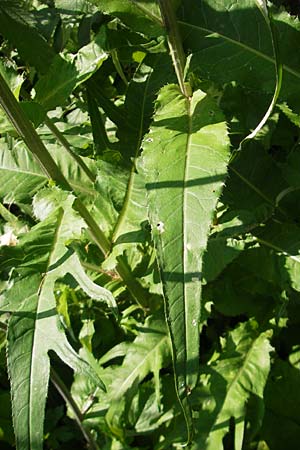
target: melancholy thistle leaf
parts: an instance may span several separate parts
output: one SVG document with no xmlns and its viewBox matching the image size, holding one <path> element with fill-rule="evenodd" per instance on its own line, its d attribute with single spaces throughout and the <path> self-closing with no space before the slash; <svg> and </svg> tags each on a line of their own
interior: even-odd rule
<svg viewBox="0 0 300 450">
<path fill-rule="evenodd" d="M 229 158 L 229 143 L 226 124 L 219 108 L 211 97 L 199 90 L 189 99 L 183 96 L 177 85 L 169 85 L 162 88 L 158 96 L 154 118 L 150 133 L 145 139 L 143 145 L 144 150 L 140 162 L 140 169 L 144 172 L 148 199 L 149 216 L 164 289 L 166 315 L 172 343 L 176 385 L 179 398 L 184 407 L 190 438 L 192 433 L 191 414 L 188 402 L 188 396 L 197 384 L 199 373 L 199 327 L 201 320 L 201 295 L 202 261 L 216 204 L 221 192 L 224 181 L 227 175 L 227 166 Z"/>
<path fill-rule="evenodd" d="M 13 267 L 15 276 L 12 281 L 11 286 L 4 295 L 0 310 L 12 312 L 8 330 L 8 343 L 7 347 L 8 369 L 11 383 L 13 420 L 18 450 L 41 450 L 43 445 L 43 425 L 50 367 L 48 352 L 52 350 L 68 365 L 73 369 L 84 373 L 104 390 L 105 386 L 88 364 L 78 356 L 68 342 L 59 320 L 54 293 L 55 282 L 67 273 L 73 276 L 83 290 L 94 299 L 104 301 L 116 311 L 116 304 L 111 292 L 93 283 L 86 275 L 76 254 L 64 246 L 68 239 L 73 238 L 76 231 L 76 220 L 72 208 L 74 197 L 70 194 L 49 217 L 34 227 L 20 239 L 18 246 L 6 248 L 1 268 Z M 81 219 L 77 221 L 81 226 Z"/>
</svg>

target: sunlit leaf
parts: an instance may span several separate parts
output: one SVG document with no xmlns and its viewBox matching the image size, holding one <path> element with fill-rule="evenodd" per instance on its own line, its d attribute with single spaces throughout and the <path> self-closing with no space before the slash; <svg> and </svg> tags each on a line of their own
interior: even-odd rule
<svg viewBox="0 0 300 450">
<path fill-rule="evenodd" d="M 157 107 L 150 133 L 144 140 L 141 164 L 145 177 L 148 194 L 149 214 L 154 241 L 157 251 L 166 304 L 166 311 L 173 348 L 173 355 L 175 367 L 177 388 L 180 398 L 184 399 L 197 383 L 199 372 L 199 324 L 201 320 L 201 286 L 203 254 L 206 248 L 209 230 L 212 222 L 215 207 L 227 174 L 227 165 L 229 157 L 229 143 L 226 135 L 227 131 L 223 116 L 214 100 L 200 91 L 195 92 L 191 100 L 186 98 L 180 93 L 178 86 L 170 85 L 162 89 L 157 100 Z"/>
</svg>

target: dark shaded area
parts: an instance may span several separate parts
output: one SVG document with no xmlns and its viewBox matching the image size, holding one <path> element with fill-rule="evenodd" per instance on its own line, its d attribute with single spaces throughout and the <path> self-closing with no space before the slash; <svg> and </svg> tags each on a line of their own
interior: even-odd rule
<svg viewBox="0 0 300 450">
<path fill-rule="evenodd" d="M 284 6 L 291 14 L 296 15 L 300 15 L 300 1 L 298 0 L 272 0 L 272 3 L 276 5 L 277 6 Z"/>
</svg>

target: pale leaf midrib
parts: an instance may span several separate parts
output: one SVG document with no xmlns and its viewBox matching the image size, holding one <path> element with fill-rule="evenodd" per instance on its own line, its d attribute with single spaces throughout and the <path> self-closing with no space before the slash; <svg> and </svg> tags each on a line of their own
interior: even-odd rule
<svg viewBox="0 0 300 450">
<path fill-rule="evenodd" d="M 148 10 L 143 6 L 139 4 L 138 3 L 136 0 L 128 0 L 137 7 L 141 11 L 161 26 L 163 26 L 163 24 L 161 18 L 155 15 Z"/>
<path fill-rule="evenodd" d="M 208 436 L 209 437 L 210 432 L 211 432 L 218 422 L 219 418 L 223 411 L 224 406 L 226 402 L 230 396 L 230 392 L 235 389 L 234 388 L 242 374 L 246 369 L 249 360 L 252 355 L 252 353 L 254 350 L 255 345 L 257 342 L 260 337 L 261 339 L 261 335 L 254 339 L 253 340 L 248 350 L 245 358 L 242 364 L 234 377 L 226 387 L 226 396 L 222 405 L 222 407 L 217 416 L 210 429 Z"/>
<path fill-rule="evenodd" d="M 36 325 L 38 318 L 39 311 L 40 295 L 42 292 L 44 283 L 47 276 L 48 270 L 52 263 L 52 258 L 55 253 L 57 243 L 59 239 L 59 232 L 62 225 L 64 214 L 63 210 L 61 208 L 56 222 L 57 226 L 53 238 L 53 242 L 52 247 L 50 251 L 46 271 L 45 269 L 45 274 L 42 279 L 37 293 L 38 297 L 36 311 L 34 322 L 34 330 L 33 335 L 31 356 L 30 367 L 30 380 L 29 399 L 28 403 L 29 407 L 28 434 L 30 443 L 31 446 L 32 440 L 32 436 L 31 432 L 35 430 L 35 424 L 31 424 L 31 420 L 33 415 L 31 411 L 34 409 L 34 405 L 32 404 L 33 380 L 32 374 L 33 368 L 33 364 L 35 357 L 35 347 L 40 344 L 39 340 L 36 344 L 36 337 L 35 339 L 36 331 Z"/>
<path fill-rule="evenodd" d="M 123 382 L 117 392 L 113 395 L 113 399 L 116 400 L 122 395 L 124 391 L 124 386 L 126 390 L 126 386 L 132 379 L 134 382 L 139 372 L 139 370 L 149 358 L 151 361 L 151 356 L 164 342 L 168 340 L 168 336 L 164 334 L 163 333 L 161 340 L 153 347 L 151 349 L 141 361 L 134 369 L 130 374 Z"/>
<path fill-rule="evenodd" d="M 258 50 L 243 43 L 237 40 L 231 38 L 218 32 L 212 30 L 208 28 L 202 27 L 185 22 L 179 20 L 178 23 L 189 28 L 189 27 L 194 29 L 199 30 L 206 32 L 212 36 L 219 37 L 235 45 L 240 47 L 244 50 L 254 54 L 255 55 L 270 62 L 275 65 L 275 59 L 263 53 Z M 300 79 L 300 72 L 299 72 L 284 64 L 283 67 L 285 71 L 291 74 Z"/>
<path fill-rule="evenodd" d="M 191 100 L 188 98 L 186 98 L 186 106 L 188 121 L 188 129 L 186 145 L 185 161 L 184 174 L 184 182 L 187 181 L 187 176 L 189 165 L 189 157 L 191 145 L 192 126 L 191 107 Z M 183 255 L 183 262 L 184 272 L 183 277 L 186 272 L 187 258 L 186 225 L 186 212 L 187 192 L 188 188 L 186 187 L 183 187 L 183 214 L 182 229 L 183 243 L 182 247 Z M 185 371 L 184 375 L 186 384 L 187 384 L 187 372 L 186 374 L 187 366 L 186 368 L 187 360 L 187 342 L 188 344 L 187 332 L 189 324 L 187 323 L 188 313 L 188 302 L 186 298 L 185 283 L 183 278 L 183 291 L 184 313 L 185 314 L 184 321 L 184 329 L 185 343 L 184 347 L 185 357 Z M 187 184 L 184 183 L 184 186 Z"/>
</svg>

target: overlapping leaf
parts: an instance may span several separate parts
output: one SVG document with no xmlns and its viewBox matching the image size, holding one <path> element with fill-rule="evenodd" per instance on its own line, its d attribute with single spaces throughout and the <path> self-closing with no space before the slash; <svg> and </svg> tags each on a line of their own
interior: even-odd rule
<svg viewBox="0 0 300 450">
<path fill-rule="evenodd" d="M 165 325 L 163 321 L 149 318 L 144 327 L 134 341 L 134 343 L 128 347 L 122 366 L 114 371 L 114 380 L 111 386 L 111 401 L 110 406 L 106 415 L 106 419 L 112 431 L 117 435 L 122 436 L 123 432 L 122 427 L 122 416 L 123 412 L 120 407 L 121 398 L 130 393 L 130 399 L 137 390 L 137 382 L 141 382 L 149 373 L 153 373 L 154 377 L 156 396 L 156 402 L 160 404 L 160 369 L 167 366 L 170 362 L 170 344 Z"/>
<path fill-rule="evenodd" d="M 237 2 L 228 1 L 202 0 L 196 4 L 190 0 L 184 0 L 183 5 L 184 11 L 180 23 L 185 45 L 192 54 L 190 69 L 197 72 L 203 77 L 224 83 L 233 80 L 244 86 L 273 93 L 275 85 L 275 62 L 274 51 L 269 27 L 255 0 L 244 0 Z M 274 26 L 274 31 L 278 38 L 279 52 L 284 71 L 282 91 L 282 97 L 289 97 L 294 92 L 299 91 L 299 83 L 300 75 L 298 62 L 299 54 L 294 43 L 298 42 L 300 27 L 299 21 L 291 17 L 285 12 L 272 11 Z"/>
<path fill-rule="evenodd" d="M 47 110 L 54 109 L 56 106 L 64 104 L 67 98 L 75 87 L 90 77 L 101 65 L 108 57 L 108 54 L 101 48 L 101 40 L 96 37 L 94 41 L 79 50 L 73 60 L 71 58 L 65 59 L 60 56 L 55 57 L 51 66 L 47 73 L 40 78 L 35 86 L 36 95 L 35 100 L 41 104 Z"/>
<path fill-rule="evenodd" d="M 12 268 L 15 277 L 11 279 L 10 288 L 3 296 L 0 307 L 2 311 L 10 311 L 12 315 L 9 325 L 8 338 L 8 367 L 11 381 L 13 416 L 18 450 L 41 449 L 43 440 L 43 422 L 49 375 L 50 364 L 48 352 L 54 350 L 62 360 L 75 370 L 82 371 L 102 387 L 103 385 L 87 364 L 79 358 L 66 339 L 56 308 L 54 293 L 54 283 L 68 273 L 72 275 L 80 286 L 92 297 L 105 302 L 115 310 L 115 302 L 110 292 L 94 284 L 86 275 L 76 254 L 65 248 L 65 241 L 77 234 L 83 222 L 76 217 L 72 210 L 73 197 L 69 196 L 47 219 L 31 229 L 20 241 L 18 245 L 12 248 L 2 247 L 1 251 L 2 269 Z"/>
<path fill-rule="evenodd" d="M 45 73 L 55 54 L 53 49 L 39 33 L 37 29 L 32 25 L 33 19 L 20 2 L 9 0 L 1 1 L 0 8 L 0 20 L 1 34 L 16 46 L 21 57 L 27 62 L 37 68 L 41 73 Z"/>
<path fill-rule="evenodd" d="M 140 1 L 132 0 L 112 0 L 108 2 L 104 0 L 88 0 L 95 5 L 103 12 L 117 17 L 128 26 L 134 30 L 150 36 L 158 36 L 163 34 L 163 26 L 158 6 L 156 2 L 152 0 L 145 1 L 145 0 Z"/>
<path fill-rule="evenodd" d="M 203 404 L 203 408 L 199 418 L 199 435 L 195 449 L 212 450 L 222 448 L 222 441 L 229 428 L 229 423 L 232 417 L 235 423 L 235 441 L 234 446 L 235 450 L 241 450 L 243 441 L 247 403 L 251 395 L 255 396 L 262 400 L 266 383 L 270 368 L 270 352 L 272 348 L 269 341 L 271 336 L 269 331 L 259 334 L 255 331 L 255 325 L 248 322 L 241 325 L 229 334 L 220 359 L 212 363 L 204 370 L 207 375 L 203 375 L 203 385 L 210 393 Z M 260 417 L 255 417 L 258 422 L 262 420 L 261 410 Z"/>
</svg>

